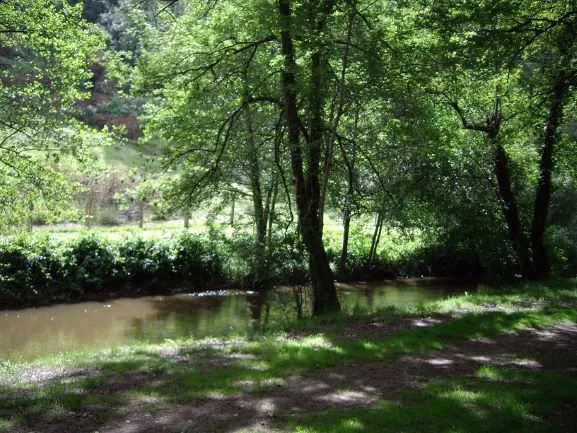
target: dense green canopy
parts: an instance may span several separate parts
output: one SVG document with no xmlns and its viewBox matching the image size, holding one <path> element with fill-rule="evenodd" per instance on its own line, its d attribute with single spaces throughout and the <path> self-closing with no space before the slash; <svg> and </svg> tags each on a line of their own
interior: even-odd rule
<svg viewBox="0 0 577 433">
<path fill-rule="evenodd" d="M 569 1 L 486 1 L 252 0 L 182 0 L 175 2 L 87 1 L 74 3 L 27 0 L 0 4 L 0 135 L 0 198 L 5 208 L 26 209 L 36 206 L 40 197 L 56 197 L 63 192 L 64 176 L 54 163 L 63 152 L 81 153 L 85 116 L 78 113 L 79 101 L 90 98 L 92 115 L 101 117 L 94 125 L 137 124 L 143 131 L 137 141 L 155 149 L 161 160 L 152 173 L 138 175 L 147 181 L 122 195 L 140 203 L 142 220 L 145 202 L 155 194 L 168 214 L 207 202 L 224 204 L 244 199 L 254 228 L 251 277 L 253 286 L 267 286 L 273 255 L 295 224 L 307 255 L 317 314 L 338 309 L 333 272 L 346 279 L 351 225 L 376 218 L 367 262 L 373 266 L 383 229 L 420 237 L 425 245 L 442 247 L 457 273 L 460 266 L 472 272 L 488 272 L 536 278 L 575 269 L 576 250 L 575 181 L 575 87 L 577 83 L 577 7 Z M 328 257 L 323 240 L 326 213 L 342 221 L 342 246 L 338 259 Z"/>
</svg>

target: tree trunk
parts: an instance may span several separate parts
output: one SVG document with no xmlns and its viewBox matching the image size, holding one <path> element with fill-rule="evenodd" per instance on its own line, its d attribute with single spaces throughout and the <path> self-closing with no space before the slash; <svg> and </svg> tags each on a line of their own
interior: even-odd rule
<svg viewBox="0 0 577 433">
<path fill-rule="evenodd" d="M 377 221 L 376 219 L 375 229 L 372 238 L 371 245 L 369 253 L 369 262 L 372 263 L 375 258 L 377 249 L 380 239 L 382 228 L 384 218 L 380 210 L 377 215 Z"/>
<path fill-rule="evenodd" d="M 236 195 L 234 194 L 233 193 L 231 205 L 229 222 L 231 227 L 234 227 L 235 221 L 235 213 Z"/>
<path fill-rule="evenodd" d="M 258 157 L 258 149 L 254 139 L 254 134 L 252 117 L 250 107 L 247 107 L 245 113 L 246 136 L 248 151 L 249 174 L 253 201 L 254 221 L 256 228 L 256 243 L 253 270 L 253 287 L 258 290 L 266 288 L 267 275 L 266 266 L 266 244 L 267 224 L 263 202 L 263 198 L 260 177 L 260 167 Z"/>
<path fill-rule="evenodd" d="M 295 191 L 299 226 L 304 244 L 309 256 L 309 264 L 310 274 L 313 290 L 313 314 L 318 315 L 341 310 L 326 252 L 323 245 L 318 215 L 319 195 L 318 169 L 320 152 L 315 146 L 321 146 L 313 141 L 318 139 L 318 118 L 311 114 L 311 129 L 315 135 L 311 140 L 308 156 L 309 168 L 308 179 L 305 179 L 303 167 L 303 156 L 300 141 L 299 121 L 297 105 L 295 72 L 296 68 L 291 31 L 291 0 L 278 0 L 278 9 L 281 20 L 281 35 L 282 51 L 284 59 L 284 70 L 282 76 L 282 80 L 291 162 Z M 313 69 L 319 66 L 319 57 L 311 60 L 311 65 Z M 318 83 L 318 77 L 312 77 L 312 83 Z"/>
<path fill-rule="evenodd" d="M 534 207 L 532 228 L 531 229 L 531 241 L 533 257 L 533 278 L 538 279 L 546 279 L 549 275 L 550 269 L 545 240 L 545 234 L 548 210 L 550 201 L 551 191 L 551 176 L 554 163 L 553 158 L 554 145 L 556 144 L 558 137 L 558 129 L 562 120 L 565 98 L 569 87 L 561 76 L 555 83 L 549 103 L 549 110 L 544 138 L 544 143 L 541 151 L 540 170 Z"/>
<path fill-rule="evenodd" d="M 352 8 L 347 27 L 347 36 L 346 43 L 344 47 L 339 88 L 339 95 L 333 123 L 328 137 L 326 157 L 320 195 L 319 217 L 322 231 L 324 224 L 324 218 L 326 199 L 330 174 L 331 176 L 334 154 L 334 145 L 341 116 L 342 117 L 345 100 L 345 81 L 348 63 L 349 52 L 353 29 L 353 26 L 356 15 L 356 6 Z"/>
<path fill-rule="evenodd" d="M 352 204 L 354 192 L 356 155 L 356 141 L 353 141 L 352 146 L 352 154 L 350 162 L 343 148 L 343 156 L 347 166 L 348 176 L 348 187 L 345 199 L 345 205 L 343 213 L 343 234 L 342 245 L 338 268 L 339 279 L 343 280 L 348 278 L 347 272 L 348 264 L 348 248 L 349 240 Z M 354 131 L 356 134 L 358 121 L 358 109 L 355 114 L 354 123 Z"/>
<path fill-rule="evenodd" d="M 528 245 L 527 238 L 523 230 L 518 211 L 517 201 L 513 191 L 509 165 L 509 159 L 507 154 L 501 143 L 499 143 L 497 137 L 491 137 L 490 141 L 494 143 L 495 148 L 494 155 L 494 169 L 498 184 L 498 195 L 501 203 L 502 209 L 507 225 L 509 236 L 514 245 L 521 274 L 526 278 L 530 276 L 531 272 L 531 260 Z"/>
<path fill-rule="evenodd" d="M 339 280 L 346 280 L 348 277 L 347 269 L 349 236 L 350 232 L 350 225 L 352 214 L 352 205 L 354 192 L 355 176 L 356 154 L 356 141 L 352 141 L 352 153 L 351 158 L 349 161 L 343 147 L 342 150 L 344 159 L 347 167 L 348 177 L 348 186 L 345 200 L 345 204 L 343 214 L 343 234 L 342 245 L 338 268 Z M 356 135 L 359 115 L 359 110 L 356 110 L 354 118 L 354 127 L 353 131 Z"/>
<path fill-rule="evenodd" d="M 188 203 L 186 203 L 184 209 L 184 228 L 187 229 L 190 227 L 190 207 Z"/>
<path fill-rule="evenodd" d="M 28 215 L 26 224 L 28 232 L 33 232 L 34 222 L 33 218 L 34 208 L 35 210 L 34 203 L 30 200 L 28 207 L 29 212 Z"/>
<path fill-rule="evenodd" d="M 471 130 L 482 132 L 486 135 L 487 143 L 493 151 L 493 168 L 497 181 L 497 194 L 507 226 L 508 235 L 515 249 L 520 272 L 526 278 L 531 276 L 533 272 L 531 259 L 528 246 L 529 243 L 520 219 L 516 197 L 512 187 L 512 182 L 509 164 L 509 158 L 506 151 L 500 141 L 500 130 L 502 120 L 500 90 L 499 85 L 496 89 L 495 105 L 493 115 L 483 124 L 470 124 L 466 119 L 463 112 L 455 101 L 451 105 L 460 117 L 465 128 Z"/>
<path fill-rule="evenodd" d="M 85 212 L 85 226 L 89 229 L 90 229 L 92 225 L 93 215 L 93 208 L 94 194 L 92 190 L 93 189 L 91 189 L 87 200 Z"/>
<path fill-rule="evenodd" d="M 267 259 L 271 257 L 272 250 L 274 246 L 273 243 L 273 224 L 275 219 L 276 205 L 278 193 L 278 183 L 277 172 L 275 171 L 269 197 L 271 199 L 267 201 L 266 212 L 266 218 L 268 226 L 267 231 Z"/>
<path fill-rule="evenodd" d="M 348 276 L 348 268 L 347 264 L 348 258 L 348 249 L 350 228 L 351 216 L 350 209 L 348 205 L 345 208 L 343 215 L 343 233 L 341 253 L 340 255 L 338 267 L 338 278 L 341 282 L 347 280 Z"/>
<path fill-rule="evenodd" d="M 145 201 L 143 200 L 139 200 L 139 228 L 141 228 L 141 230 L 144 226 L 144 215 Z"/>
</svg>

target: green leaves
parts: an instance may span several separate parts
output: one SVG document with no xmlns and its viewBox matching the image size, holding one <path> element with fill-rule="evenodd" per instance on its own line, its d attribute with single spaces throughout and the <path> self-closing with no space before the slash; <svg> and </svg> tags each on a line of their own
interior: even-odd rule
<svg viewBox="0 0 577 433">
<path fill-rule="evenodd" d="M 16 1 L 6 0 L 0 6 L 0 44 L 1 48 L 0 61 L 3 65 L 0 69 L 0 172 L 1 176 L 0 200 L 2 207 L 0 218 L 0 226 L 9 225 L 22 220 L 32 209 L 49 208 L 49 203 L 64 202 L 69 193 L 65 176 L 56 169 L 53 156 L 65 152 L 80 155 L 86 141 L 90 141 L 88 130 L 72 118 L 77 100 L 87 95 L 92 75 L 89 67 L 104 47 L 101 31 L 81 19 L 81 5 L 71 6 L 66 2 L 35 0 Z"/>
</svg>

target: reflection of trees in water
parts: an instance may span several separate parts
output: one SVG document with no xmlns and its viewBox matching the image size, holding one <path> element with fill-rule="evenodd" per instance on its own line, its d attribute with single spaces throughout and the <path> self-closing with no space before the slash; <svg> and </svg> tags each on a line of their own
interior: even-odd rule
<svg viewBox="0 0 577 433">
<path fill-rule="evenodd" d="M 249 310 L 251 319 L 254 321 L 258 321 L 261 319 L 263 307 L 265 304 L 267 297 L 267 292 L 263 291 L 255 294 L 250 294 L 252 295 L 247 296 Z"/>
<path fill-rule="evenodd" d="M 373 287 L 370 287 L 366 286 L 363 291 L 364 296 L 366 301 L 367 309 L 372 312 L 375 302 L 375 291 Z"/>
<path fill-rule="evenodd" d="M 448 294 L 455 293 L 460 293 L 466 290 L 471 291 L 477 289 L 480 279 L 463 277 L 462 278 L 452 277 L 425 277 L 423 278 L 405 278 L 390 281 L 390 285 L 401 288 L 409 286 L 412 287 L 427 288 L 443 290 Z"/>
<path fill-rule="evenodd" d="M 166 338 L 222 336 L 235 331 L 244 331 L 251 327 L 256 330 L 267 326 L 271 310 L 274 317 L 286 315 L 291 318 L 295 313 L 294 295 L 286 290 L 224 296 L 178 296 L 150 299 L 147 304 L 152 307 L 153 312 L 131 320 L 126 337 L 137 340 L 160 341 Z M 417 305 L 424 301 L 470 290 L 476 285 L 470 281 L 443 279 L 401 280 L 382 286 L 372 284 L 352 285 L 343 291 L 347 293 L 343 298 L 349 308 L 371 311 L 383 307 Z"/>
<path fill-rule="evenodd" d="M 179 296 L 149 299 L 149 302 L 155 312 L 145 317 L 132 319 L 128 333 L 131 339 L 157 341 L 168 338 L 188 337 L 192 336 L 199 337 L 222 335 L 234 328 L 245 327 L 247 320 L 246 305 L 247 301 L 245 295 L 235 295 L 231 296 L 207 296 L 187 297 Z"/>
<path fill-rule="evenodd" d="M 270 311 L 269 292 L 264 291 L 252 294 L 247 297 L 248 303 L 248 308 L 251 320 L 253 330 L 257 330 L 260 328 L 266 327 L 268 323 L 270 315 Z M 262 318 L 263 308 L 265 312 L 264 319 Z"/>
<path fill-rule="evenodd" d="M 427 278 L 421 279 L 415 278 L 413 279 L 401 279 L 380 284 L 376 283 L 368 284 L 354 284 L 346 285 L 342 290 L 347 294 L 343 299 L 346 306 L 355 310 L 362 310 L 373 311 L 380 308 L 384 308 L 393 306 L 400 307 L 415 306 L 429 300 L 441 298 L 451 295 L 462 293 L 466 290 L 474 292 L 479 282 L 468 279 L 436 278 Z"/>
</svg>

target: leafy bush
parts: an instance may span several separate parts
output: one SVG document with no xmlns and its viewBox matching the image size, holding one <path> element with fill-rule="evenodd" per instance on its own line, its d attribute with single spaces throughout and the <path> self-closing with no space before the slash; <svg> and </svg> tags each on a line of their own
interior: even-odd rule
<svg viewBox="0 0 577 433">
<path fill-rule="evenodd" d="M 98 292 L 110 284 L 116 271 L 116 252 L 113 244 L 105 240 L 92 235 L 88 235 L 80 238 L 65 245 L 62 255 L 65 270 L 64 274 L 67 281 L 74 282 L 71 286 L 73 293 L 77 293 L 81 295 L 85 293 L 93 293 Z"/>
<path fill-rule="evenodd" d="M 287 284 L 302 284 L 307 282 L 308 270 L 308 263 L 306 254 L 300 238 L 296 231 L 292 231 L 284 235 L 275 235 L 271 241 L 271 245 L 268 264 L 271 277 L 273 280 Z"/>
<path fill-rule="evenodd" d="M 432 245 L 420 248 L 406 255 L 400 259 L 397 265 L 400 276 L 426 276 L 449 277 L 462 277 L 479 276 L 486 273 L 486 269 L 481 262 L 478 254 L 476 250 L 453 244 L 444 245 Z"/>
<path fill-rule="evenodd" d="M 58 282 L 63 276 L 62 262 L 59 255 L 55 248 L 48 241 L 46 237 L 30 240 L 26 237 L 20 237 L 12 241 L 2 240 L 0 244 L 0 300 L 20 300 L 24 302 L 31 302 L 43 294 L 57 296 Z"/>
<path fill-rule="evenodd" d="M 147 240 L 134 236 L 112 241 L 89 234 L 70 241 L 52 241 L 46 236 L 26 236 L 0 241 L 0 305 L 27 305 L 72 300 L 99 295 L 120 289 L 141 293 L 168 289 L 177 285 L 200 288 L 223 279 L 221 261 L 217 254 L 207 248 L 208 242 L 185 232 L 181 235 L 161 239 Z"/>
</svg>

